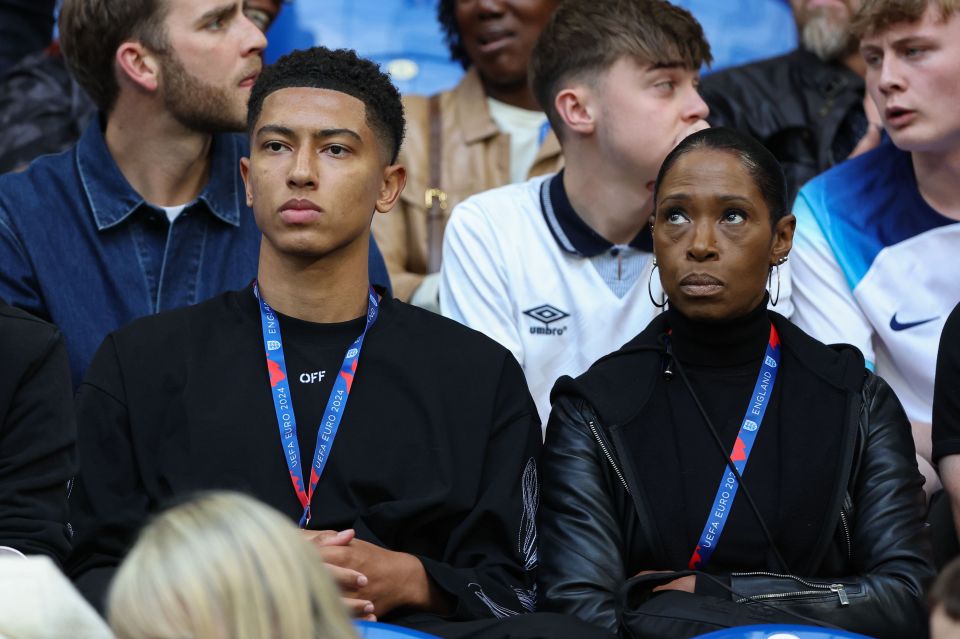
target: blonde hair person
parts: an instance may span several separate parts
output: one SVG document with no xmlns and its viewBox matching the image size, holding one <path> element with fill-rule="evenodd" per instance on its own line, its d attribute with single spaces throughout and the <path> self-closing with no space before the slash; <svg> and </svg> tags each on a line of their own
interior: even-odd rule
<svg viewBox="0 0 960 639">
<path fill-rule="evenodd" d="M 295 526 L 272 508 L 239 493 L 215 492 L 204 494 L 160 514 L 144 530 L 115 577 L 108 599 L 109 621 L 119 639 L 228 638 L 235 639 L 297 638 L 357 639 L 336 588 L 318 552 L 298 532 Z"/>
</svg>

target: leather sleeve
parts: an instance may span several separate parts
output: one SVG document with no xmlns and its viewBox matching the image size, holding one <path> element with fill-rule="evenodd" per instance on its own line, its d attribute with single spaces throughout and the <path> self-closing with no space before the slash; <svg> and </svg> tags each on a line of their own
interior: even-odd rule
<svg viewBox="0 0 960 639">
<path fill-rule="evenodd" d="M 924 522 L 923 480 L 917 468 L 910 425 L 899 402 L 887 384 L 871 374 L 864 385 L 860 428 L 864 438 L 858 471 L 851 487 L 855 514 L 851 532 L 853 552 L 850 574 L 830 579 L 731 574 L 731 588 L 743 596 L 761 596 L 779 593 L 809 593 L 779 598 L 765 598 L 765 603 L 828 622 L 845 629 L 881 639 L 926 636 L 926 615 L 923 604 L 923 593 L 933 576 L 928 532 Z M 843 606 L 838 594 L 829 590 L 829 585 L 842 583 L 850 604 Z M 818 589 L 823 594 L 808 594 Z"/>
<path fill-rule="evenodd" d="M 542 494 L 540 513 L 540 569 L 538 574 L 539 610 L 570 614 L 616 633 L 619 625 L 619 616 L 616 604 L 617 594 L 625 580 L 624 544 L 614 490 L 625 491 L 621 485 L 611 485 L 607 462 L 589 427 L 589 414 L 593 412 L 583 401 L 561 396 L 554 402 L 546 433 L 545 447 L 541 458 Z"/>
</svg>

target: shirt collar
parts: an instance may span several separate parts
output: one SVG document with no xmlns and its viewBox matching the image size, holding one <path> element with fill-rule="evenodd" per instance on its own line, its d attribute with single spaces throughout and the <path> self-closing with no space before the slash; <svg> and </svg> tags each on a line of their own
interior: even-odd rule
<svg viewBox="0 0 960 639">
<path fill-rule="evenodd" d="M 541 187 L 541 209 L 551 233 L 562 249 L 569 253 L 588 258 L 594 257 L 612 249 L 615 245 L 594 231 L 577 213 L 570 202 L 563 185 L 563 169 L 554 176 L 544 181 Z M 630 242 L 629 247 L 652 253 L 652 237 L 648 226 L 644 226 L 635 238 Z"/>
<path fill-rule="evenodd" d="M 98 230 L 102 231 L 120 224 L 142 205 L 147 204 L 142 196 L 136 192 L 123 175 L 107 148 L 99 118 L 94 118 L 87 127 L 77 144 L 76 159 L 80 179 Z M 197 200 L 202 201 L 213 215 L 232 226 L 239 226 L 240 210 L 246 205 L 241 199 L 243 191 L 239 183 L 239 159 L 244 151 L 246 143 L 243 136 L 235 134 L 216 134 L 213 139 L 211 150 L 210 178 Z"/>
</svg>

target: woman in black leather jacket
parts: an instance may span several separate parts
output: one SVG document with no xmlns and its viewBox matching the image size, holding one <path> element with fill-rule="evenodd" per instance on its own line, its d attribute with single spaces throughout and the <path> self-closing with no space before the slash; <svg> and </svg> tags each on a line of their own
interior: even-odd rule
<svg viewBox="0 0 960 639">
<path fill-rule="evenodd" d="M 561 378 L 556 385 L 541 466 L 543 483 L 540 516 L 540 609 L 573 614 L 628 637 L 660 636 L 642 613 L 682 616 L 663 636 L 689 636 L 721 626 L 686 622 L 687 611 L 728 620 L 729 625 L 753 622 L 822 623 L 878 637 L 923 637 L 926 633 L 922 593 L 932 576 L 921 486 L 909 424 L 898 400 L 884 381 L 865 370 L 862 354 L 851 346 L 824 346 L 766 307 L 779 296 L 779 269 L 790 250 L 796 220 L 788 214 L 783 172 L 771 154 L 753 140 L 727 129 L 706 129 L 687 138 L 666 158 L 655 186 L 654 261 L 669 308 L 636 337 L 576 379 Z"/>
</svg>

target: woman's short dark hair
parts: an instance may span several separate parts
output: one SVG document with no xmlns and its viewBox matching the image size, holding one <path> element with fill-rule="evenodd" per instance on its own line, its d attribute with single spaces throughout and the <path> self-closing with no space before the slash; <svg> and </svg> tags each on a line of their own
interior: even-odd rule
<svg viewBox="0 0 960 639">
<path fill-rule="evenodd" d="M 658 192 L 663 180 L 675 162 L 684 155 L 697 149 L 713 149 L 730 153 L 736 156 L 752 178 L 769 209 L 771 224 L 774 225 L 788 213 L 788 193 L 786 181 L 782 168 L 773 154 L 754 138 L 729 128 L 709 128 L 694 133 L 682 140 L 667 156 L 661 166 L 654 186 L 654 206 L 656 206 Z"/>
<path fill-rule="evenodd" d="M 455 6 L 456 0 L 441 0 L 438 4 L 438 10 L 437 17 L 444 34 L 444 39 L 449 49 L 451 59 L 460 63 L 464 69 L 467 69 L 472 63 L 462 43 L 455 13 Z"/>
</svg>

